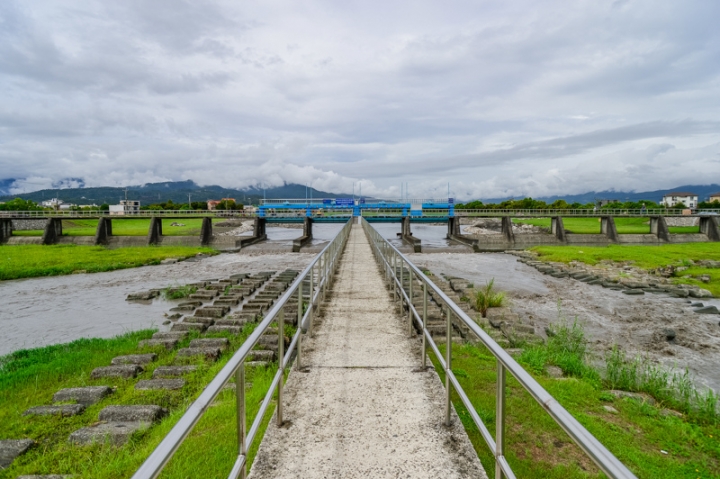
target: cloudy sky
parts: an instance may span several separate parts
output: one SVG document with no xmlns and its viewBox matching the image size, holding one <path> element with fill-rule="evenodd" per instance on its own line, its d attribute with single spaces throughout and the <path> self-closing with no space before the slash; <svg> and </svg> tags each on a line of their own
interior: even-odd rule
<svg viewBox="0 0 720 479">
<path fill-rule="evenodd" d="M 1 0 L 0 5 L 0 178 L 15 178 L 15 192 L 72 184 L 78 178 L 90 186 L 116 186 L 185 179 L 231 187 L 294 182 L 330 191 L 349 191 L 361 181 L 363 193 L 397 195 L 401 182 L 409 182 L 411 196 L 444 195 L 449 181 L 453 195 L 461 198 L 559 194 L 608 189 L 644 191 L 686 184 L 720 183 L 720 2 L 704 0 L 513 0 L 379 2 L 371 0 L 320 1 L 124 0 Z"/>
</svg>

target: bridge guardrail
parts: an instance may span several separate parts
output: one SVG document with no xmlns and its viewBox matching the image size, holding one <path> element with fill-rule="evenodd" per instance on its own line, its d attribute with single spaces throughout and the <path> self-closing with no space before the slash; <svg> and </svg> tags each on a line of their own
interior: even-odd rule
<svg viewBox="0 0 720 479">
<path fill-rule="evenodd" d="M 575 216 L 582 217 L 621 216 L 636 217 L 665 216 L 697 216 L 707 214 L 720 214 L 720 210 L 716 209 L 694 209 L 691 214 L 685 213 L 688 209 L 667 209 L 663 208 L 642 210 L 640 209 L 600 209 L 596 210 L 590 209 L 464 209 L 455 207 L 454 212 L 455 216 L 465 217 L 469 216 L 490 217 L 497 216 L 526 217 L 550 217 L 554 216 L 567 217 Z"/>
<path fill-rule="evenodd" d="M 247 218 L 252 218 L 258 215 L 254 212 L 245 212 L 242 210 L 142 210 L 134 212 L 125 212 L 121 214 L 112 214 L 108 211 L 96 210 L 61 210 L 57 211 L 41 210 L 30 210 L 28 211 L 0 211 L 0 217 L 12 217 L 13 219 L 54 218 L 72 217 L 75 218 L 85 217 L 89 218 L 108 217 L 112 219 L 135 218 L 149 218 L 155 216 L 162 217 L 166 216 L 171 217 L 201 217 L 234 218 L 240 217 Z"/>
<path fill-rule="evenodd" d="M 236 416 L 238 428 L 238 456 L 228 477 L 234 479 L 246 476 L 247 452 L 257 435 L 263 418 L 269 407 L 275 392 L 277 392 L 277 421 L 279 426 L 283 421 L 282 395 L 284 373 L 293 352 L 297 346 L 296 361 L 301 362 L 301 347 L 303 330 L 311 332 L 314 313 L 319 301 L 325 298 L 329 284 L 334 276 L 337 263 L 349 235 L 352 221 L 348 221 L 332 241 L 312 261 L 276 302 L 251 334 L 199 396 L 135 473 L 131 479 L 149 479 L 156 478 L 230 379 L 235 376 L 236 388 Z M 278 320 L 278 370 L 249 429 L 247 425 L 245 402 L 245 360 L 272 322 Z M 284 343 L 284 305 L 297 291 L 298 297 L 298 328 L 286 351 Z M 303 283 L 306 278 L 310 281 L 310 301 L 303 315 Z"/>
<path fill-rule="evenodd" d="M 600 469 L 611 479 L 637 479 L 633 473 L 609 451 L 564 408 L 523 368 L 474 321 L 394 246 L 385 239 L 363 218 L 362 225 L 370 240 L 375 257 L 383 270 L 387 281 L 392 283 L 395 298 L 407 305 L 410 329 L 416 322 L 421 329 L 423 342 L 422 367 L 426 368 L 427 347 L 430 346 L 445 372 L 445 422 L 449 425 L 451 416 L 451 392 L 453 388 L 464 404 L 486 443 L 495 457 L 496 469 L 496 479 L 516 479 L 504 455 L 505 403 L 506 372 L 510 372 L 527 391 Z M 497 359 L 496 433 L 494 439 L 472 404 L 452 371 L 452 319 L 453 315 L 466 325 Z M 427 315 L 428 290 L 432 290 L 447 307 L 446 353 L 444 358 L 426 327 Z M 423 310 L 421 315 L 412 303 L 414 277 L 423 284 Z M 409 275 L 405 279 L 404 264 L 408 267 Z M 407 281 L 409 293 L 404 290 Z M 400 277 L 396 276 L 399 267 Z"/>
</svg>

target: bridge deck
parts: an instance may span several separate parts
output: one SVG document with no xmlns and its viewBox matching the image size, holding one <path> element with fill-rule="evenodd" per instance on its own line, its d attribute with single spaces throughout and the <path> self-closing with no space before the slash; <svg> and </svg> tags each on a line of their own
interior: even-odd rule
<svg viewBox="0 0 720 479">
<path fill-rule="evenodd" d="M 306 372 L 293 370 L 285 390 L 285 426 L 277 428 L 274 421 L 269 425 L 250 473 L 249 478 L 276 478 L 385 477 L 442 478 L 487 477 L 457 417 L 449 429 L 443 425 L 444 391 L 434 370 L 418 372 L 421 350 L 418 340 L 408 338 L 407 322 L 396 313 L 372 255 L 368 241 L 359 225 L 354 224 L 324 319 L 316 322 L 313 338 L 304 342 L 302 364 L 310 369 Z"/>
</svg>

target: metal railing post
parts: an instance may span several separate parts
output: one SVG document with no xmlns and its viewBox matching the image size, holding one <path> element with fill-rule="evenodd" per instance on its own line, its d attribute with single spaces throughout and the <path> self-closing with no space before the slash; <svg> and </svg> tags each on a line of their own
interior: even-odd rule
<svg viewBox="0 0 720 479">
<path fill-rule="evenodd" d="M 496 460 L 495 479 L 503 479 L 504 475 L 500 463 L 500 458 L 504 456 L 505 408 L 505 403 L 506 377 L 504 364 L 497 360 L 497 382 L 496 405 L 496 434 L 495 441 L 496 445 L 495 456 Z"/>
<path fill-rule="evenodd" d="M 298 287 L 297 293 L 298 295 L 297 320 L 297 323 L 299 331 L 297 347 L 296 367 L 298 370 L 302 370 L 302 341 L 304 334 L 302 330 L 303 306 L 303 293 L 302 280 Z"/>
<path fill-rule="evenodd" d="M 393 251 L 393 259 L 392 263 L 393 265 L 392 267 L 391 278 L 393 285 L 393 301 L 397 301 L 397 283 L 395 279 L 397 275 L 397 256 Z"/>
<path fill-rule="evenodd" d="M 446 341 L 446 367 L 445 376 L 446 398 L 445 425 L 450 426 L 451 424 L 451 386 L 450 375 L 452 370 L 451 366 L 452 352 L 452 337 L 451 310 L 449 305 L 446 305 L 448 309 L 447 314 Z"/>
<path fill-rule="evenodd" d="M 423 282 L 423 309 L 422 342 L 422 368 L 425 369 L 427 368 L 427 337 L 426 339 L 427 315 L 428 308 L 427 305 L 428 296 L 427 289 L 427 283 Z"/>
<path fill-rule="evenodd" d="M 413 317 L 412 306 L 414 305 L 413 294 L 413 273 L 410 269 L 409 276 L 409 301 L 408 308 L 409 330 L 409 336 L 413 336 Z"/>
<path fill-rule="evenodd" d="M 277 388 L 277 413 L 276 418 L 278 427 L 282 426 L 283 422 L 283 393 L 284 371 L 284 324 L 284 309 L 281 309 L 278 314 L 277 322 L 278 328 L 278 367 L 280 371 L 280 375 Z"/>
<path fill-rule="evenodd" d="M 238 454 L 247 457 L 247 451 L 246 436 L 247 430 L 245 392 L 245 365 L 243 361 L 238 368 L 235 374 L 236 403 Z M 247 469 L 246 458 L 245 463 L 241 469 L 239 477 L 245 479 Z"/>
<path fill-rule="evenodd" d="M 308 333 L 312 335 L 313 323 L 313 319 L 314 311 L 313 307 L 314 285 L 314 265 L 309 272 L 310 279 L 309 298 L 308 308 L 309 312 L 308 317 Z"/>
</svg>

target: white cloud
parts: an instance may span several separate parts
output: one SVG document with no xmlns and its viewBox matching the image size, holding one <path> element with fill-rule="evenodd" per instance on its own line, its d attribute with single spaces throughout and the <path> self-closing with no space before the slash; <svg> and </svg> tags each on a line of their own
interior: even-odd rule
<svg viewBox="0 0 720 479">
<path fill-rule="evenodd" d="M 253 4 L 224 1 L 179 0 L 108 2 L 97 0 L 24 2 L 9 0 L 0 3 L 0 178 L 18 178 L 17 191 L 82 181 L 89 186 L 134 184 L 183 179 L 232 187 L 293 182 L 335 192 L 348 191 L 361 182 L 365 194 L 398 194 L 400 182 L 409 181 L 417 196 L 445 195 L 449 181 L 457 197 L 537 196 L 608 189 L 657 189 L 681 183 L 717 182 L 720 135 L 720 33 L 715 26 L 720 4 L 699 1 L 665 2 L 638 0 L 631 2 L 455 2 L 450 6 L 424 0 L 405 4 L 315 1 L 298 3 L 276 0 Z"/>
</svg>

